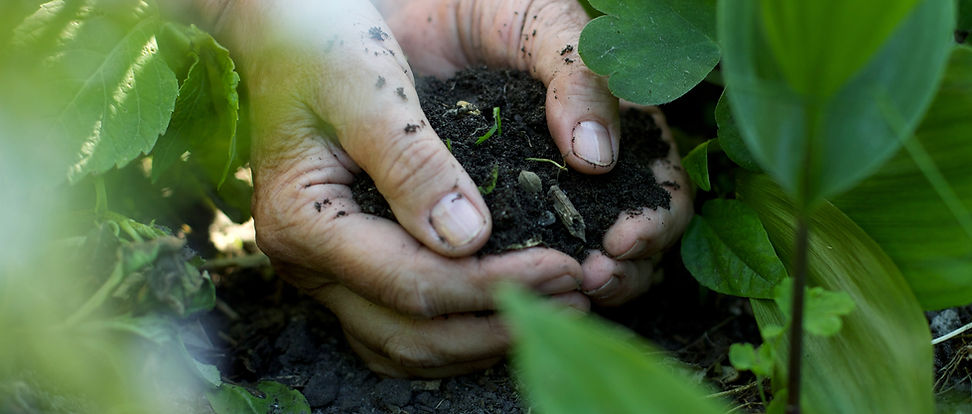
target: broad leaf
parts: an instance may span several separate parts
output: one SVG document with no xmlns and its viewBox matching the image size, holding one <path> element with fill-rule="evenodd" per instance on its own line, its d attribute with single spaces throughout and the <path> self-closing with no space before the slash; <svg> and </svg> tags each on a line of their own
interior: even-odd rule
<svg viewBox="0 0 972 414">
<path fill-rule="evenodd" d="M 712 188 L 709 180 L 708 163 L 708 149 L 711 139 L 700 144 L 686 155 L 682 161 L 684 167 L 689 176 L 695 184 L 704 191 L 708 191 Z"/>
<path fill-rule="evenodd" d="M 773 298 L 774 287 L 786 276 L 785 268 L 776 254 L 757 215 L 747 206 L 737 200 L 715 199 L 709 201 L 703 206 L 702 214 L 694 217 L 682 241 L 681 254 L 686 267 L 701 284 L 720 293 L 739 296 L 759 298 Z"/>
<path fill-rule="evenodd" d="M 748 170 L 756 172 L 762 172 L 756 160 L 755 160 L 744 142 L 730 110 L 728 100 L 724 92 L 720 97 L 715 110 L 715 117 L 718 127 L 718 141 L 725 154 L 735 163 Z"/>
<path fill-rule="evenodd" d="M 892 261 L 869 237 L 846 216 L 829 204 L 823 204 L 810 218 L 809 268 L 808 279 L 810 284 L 827 290 L 845 292 L 856 305 L 856 309 L 843 318 L 844 327 L 835 337 L 805 336 L 803 370 L 803 405 L 809 412 L 832 413 L 882 412 L 887 413 L 929 413 L 933 412 L 932 359 L 931 338 L 923 312 L 909 287 Z M 766 176 L 742 174 L 737 186 L 740 198 L 757 212 L 777 250 L 787 264 L 792 260 L 795 226 L 795 207 L 784 193 Z M 783 324 L 783 315 L 772 301 L 752 300 L 754 311 L 760 326 Z M 785 367 L 787 359 L 785 334 L 778 349 L 777 367 Z M 784 387 L 785 368 L 780 370 L 776 385 Z"/>
<path fill-rule="evenodd" d="M 972 106 L 972 47 L 957 46 L 951 57 L 947 74 L 932 105 L 912 141 L 873 176 L 835 200 L 834 204 L 854 220 L 894 259 L 925 309 L 936 309 L 972 303 L 972 185 L 969 168 L 972 157 L 972 118 L 969 111 Z"/>
<path fill-rule="evenodd" d="M 591 5 L 606 14 L 588 23 L 581 34 L 578 51 L 586 65 L 598 74 L 610 76 L 609 87 L 616 96 L 641 104 L 651 105 L 669 102 L 679 97 L 703 80 L 719 61 L 720 51 L 715 39 L 715 0 L 654 0 L 634 1 L 612 0 L 590 0 Z"/>
<path fill-rule="evenodd" d="M 518 376 L 532 402 L 544 413 L 673 413 L 678 412 L 703 413 L 722 413 L 727 410 L 717 400 L 705 398 L 706 393 L 675 367 L 661 362 L 650 347 L 635 340 L 633 334 L 611 327 L 592 318 L 582 318 L 534 298 L 516 288 L 507 286 L 498 295 L 502 309 L 511 327 L 515 342 L 513 354 Z"/>
<path fill-rule="evenodd" d="M 721 2 L 719 6 L 719 33 L 724 55 L 723 66 L 732 110 L 745 142 L 760 165 L 780 183 L 803 209 L 854 185 L 875 170 L 897 150 L 904 138 L 910 136 L 931 100 L 947 59 L 955 16 L 953 1 L 923 0 L 914 8 L 902 6 L 903 1 L 879 2 L 874 7 L 860 8 L 872 2 L 774 2 L 779 6 L 771 7 L 768 1 L 739 0 Z M 885 26 L 894 24 L 900 8 L 908 14 L 885 41 L 882 34 L 876 53 L 870 53 L 877 34 L 885 33 Z M 819 59 L 803 65 L 808 75 L 791 74 L 795 53 Z M 794 27 L 785 29 L 779 22 L 768 28 L 764 15 L 769 9 Z M 844 62 L 847 49 L 869 58 L 859 65 L 856 57 Z M 874 32 L 859 36 L 831 36 L 829 32 L 855 34 L 861 31 Z M 810 24 L 832 17 L 834 21 L 816 26 Z M 788 15 L 804 8 L 807 14 Z M 790 49 L 786 54 L 777 49 Z"/>
<path fill-rule="evenodd" d="M 207 392 L 206 396 L 215 414 L 251 414 L 284 413 L 293 414 L 310 413 L 310 408 L 306 399 L 300 392 L 290 389 L 284 385 L 273 381 L 261 381 L 256 388 L 261 395 L 257 395 L 240 386 L 224 383 L 216 390 Z"/>
<path fill-rule="evenodd" d="M 208 34 L 193 26 L 187 27 L 168 23 L 165 28 L 162 47 L 173 49 L 166 52 L 177 67 L 185 61 L 191 62 L 181 86 L 169 129 L 161 139 L 153 152 L 153 181 L 179 160 L 185 151 L 190 151 L 189 164 L 202 170 L 207 182 L 216 187 L 221 186 L 230 172 L 236 158 L 236 130 L 239 108 L 237 88 L 239 77 L 227 50 L 220 45 Z"/>
<path fill-rule="evenodd" d="M 52 52 L 43 69 L 51 74 L 51 88 L 61 93 L 57 101 L 47 108 L 51 134 L 64 137 L 76 157 L 67 172 L 67 178 L 73 183 L 87 175 L 101 173 L 113 167 L 124 165 L 143 153 L 150 151 L 160 134 L 166 130 L 178 91 L 176 78 L 159 53 L 156 34 L 161 24 L 156 10 L 144 2 L 135 0 L 96 1 L 79 8 L 79 2 L 56 0 L 45 4 L 18 29 L 17 46 Z M 56 50 L 45 49 L 47 37 L 55 33 Z"/>
</svg>

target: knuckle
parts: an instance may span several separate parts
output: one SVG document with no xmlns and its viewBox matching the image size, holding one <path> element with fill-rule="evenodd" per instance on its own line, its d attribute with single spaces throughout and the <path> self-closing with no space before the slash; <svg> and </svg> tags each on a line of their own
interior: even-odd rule
<svg viewBox="0 0 972 414">
<path fill-rule="evenodd" d="M 443 156 L 441 145 L 437 142 L 427 139 L 408 139 L 403 138 L 390 141 L 395 144 L 388 145 L 380 157 L 382 171 L 377 178 L 376 182 L 383 194 L 392 199 L 397 199 L 407 194 L 413 193 L 416 189 L 432 181 L 428 178 L 437 176 L 447 171 L 451 164 L 448 156 Z"/>
<path fill-rule="evenodd" d="M 410 329 L 404 329 L 386 338 L 382 347 L 383 353 L 395 364 L 408 368 L 430 368 L 435 367 L 441 364 L 440 358 L 436 357 L 428 346 L 426 346 L 414 335 Z"/>
<path fill-rule="evenodd" d="M 394 270 L 387 276 L 381 279 L 383 288 L 381 294 L 381 300 L 401 313 L 416 317 L 432 317 L 437 314 L 431 298 L 435 297 L 434 287 L 424 278 L 415 276 L 409 272 Z"/>
</svg>

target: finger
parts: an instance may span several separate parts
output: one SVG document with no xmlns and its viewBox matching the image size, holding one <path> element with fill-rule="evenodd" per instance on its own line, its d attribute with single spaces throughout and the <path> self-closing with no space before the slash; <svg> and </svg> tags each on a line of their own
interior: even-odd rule
<svg viewBox="0 0 972 414">
<path fill-rule="evenodd" d="M 677 147 L 661 112 L 655 108 L 650 111 L 662 131 L 662 139 L 669 143 L 670 147 L 667 157 L 652 161 L 651 167 L 657 181 L 665 187 L 671 196 L 669 208 L 641 209 L 641 214 L 633 215 L 625 213 L 620 214 L 615 224 L 609 228 L 604 237 L 603 245 L 606 252 L 620 260 L 640 259 L 652 256 L 673 245 L 685 230 L 693 214 L 691 188 L 687 175 L 681 165 Z"/>
<path fill-rule="evenodd" d="M 632 260 L 616 260 L 605 255 L 599 251 L 594 251 L 585 260 L 583 264 L 585 279 L 582 288 L 585 294 L 589 296 L 591 301 L 602 306 L 618 306 L 646 292 L 652 284 L 656 282 L 660 276 L 655 268 L 658 259 Z"/>
<path fill-rule="evenodd" d="M 300 123 L 299 131 L 339 145 L 351 159 L 374 179 L 377 188 L 388 202 L 399 223 L 414 237 L 436 252 L 448 256 L 464 256 L 476 251 L 489 237 L 491 223 L 488 210 L 474 183 L 431 128 L 418 102 L 411 71 L 399 46 L 375 9 L 367 2 L 339 5 L 344 2 L 315 2 L 313 7 L 300 8 L 299 17 L 293 10 L 278 13 L 286 30 L 274 35 L 286 39 L 273 41 L 272 45 L 282 45 L 288 38 L 294 45 L 286 56 L 298 61 L 279 64 L 284 52 L 272 50 L 265 52 L 262 60 L 246 66 L 253 77 L 276 79 L 280 82 L 259 82 L 251 93 L 262 109 L 255 117 L 265 121 L 257 134 L 273 136 L 276 132 Z M 293 140 L 270 138 L 262 150 L 266 152 L 295 154 Z M 308 112 L 309 116 L 293 117 L 294 112 Z"/>
<path fill-rule="evenodd" d="M 400 2 L 380 1 L 380 6 L 395 16 L 389 23 L 402 35 L 401 40 L 420 71 L 439 76 L 446 76 L 459 69 L 476 64 L 513 68 L 529 72 L 547 86 L 546 110 L 550 132 L 567 162 L 578 171 L 597 174 L 609 171 L 615 164 L 618 156 L 620 131 L 617 111 L 618 101 L 608 90 L 606 80 L 590 71 L 582 62 L 577 51 L 579 35 L 589 17 L 576 1 L 536 0 L 514 0 L 457 2 L 446 0 L 418 0 L 410 3 L 406 10 Z"/>
<path fill-rule="evenodd" d="M 492 361 L 503 356 L 510 345 L 509 334 L 497 316 L 492 315 L 456 314 L 428 319 L 410 318 L 383 307 L 377 306 L 343 287 L 334 285 L 320 293 L 321 298 L 339 318 L 349 339 L 358 343 L 356 350 L 364 356 L 374 370 L 396 376 L 402 374 L 426 376 L 437 376 L 455 374 L 467 364 L 470 369 L 482 367 L 484 361 Z"/>
<path fill-rule="evenodd" d="M 493 366 L 504 359 L 504 357 L 496 357 L 480 361 L 457 363 L 434 367 L 425 368 L 403 367 L 391 358 L 373 351 L 355 338 L 345 334 L 350 346 L 364 361 L 370 370 L 380 375 L 395 378 L 445 378 L 468 374 L 481 371 Z"/>
</svg>

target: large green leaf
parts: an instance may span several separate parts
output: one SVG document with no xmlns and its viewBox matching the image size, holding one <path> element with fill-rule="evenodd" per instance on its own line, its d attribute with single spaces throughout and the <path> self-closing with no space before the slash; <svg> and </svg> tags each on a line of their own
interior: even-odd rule
<svg viewBox="0 0 972 414">
<path fill-rule="evenodd" d="M 40 48 L 39 53 L 50 53 L 43 70 L 51 72 L 51 88 L 60 93 L 60 98 L 47 108 L 51 134 L 65 137 L 76 157 L 67 172 L 68 179 L 74 183 L 87 175 L 101 173 L 115 166 L 122 166 L 141 154 L 151 150 L 160 134 L 165 131 L 172 113 L 178 90 L 177 80 L 159 53 L 156 34 L 161 24 L 157 10 L 142 1 L 135 0 L 91 1 L 81 6 L 79 1 L 54 0 L 45 4 L 18 29 L 17 44 L 23 48 Z M 54 33 L 54 50 L 47 49 L 46 40 Z"/>
<path fill-rule="evenodd" d="M 759 219 L 751 209 L 737 200 L 712 199 L 703 206 L 702 214 L 694 217 L 682 241 L 681 254 L 686 267 L 701 284 L 720 293 L 739 296 L 759 298 L 773 298 L 774 287 L 786 276 L 786 270 L 774 251 Z"/>
<path fill-rule="evenodd" d="M 613 0 L 590 0 L 591 5 L 606 14 L 588 23 L 581 34 L 578 51 L 587 66 L 597 73 L 610 76 L 609 87 L 616 96 L 645 105 L 666 103 L 678 98 L 704 79 L 719 61 L 720 51 L 715 39 L 715 0 L 651 0 L 635 1 Z"/>
<path fill-rule="evenodd" d="M 803 385 L 803 404 L 809 412 L 832 413 L 929 413 L 933 412 L 932 355 L 931 338 L 924 315 L 910 288 L 892 261 L 868 235 L 836 208 L 826 202 L 810 216 L 809 284 L 829 290 L 844 292 L 855 302 L 856 308 L 843 319 L 843 329 L 834 337 L 805 336 L 804 340 Z M 788 198 L 767 176 L 743 173 L 737 185 L 740 198 L 757 212 L 780 256 L 788 263 L 792 259 L 795 228 L 795 208 Z M 772 301 L 752 300 L 753 308 L 760 326 L 784 324 L 783 315 Z M 777 367 L 786 367 L 788 347 L 784 344 L 777 348 Z M 787 374 L 781 371 L 776 385 L 781 385 Z"/>
<path fill-rule="evenodd" d="M 972 174 L 968 171 L 972 154 L 972 57 L 972 48 L 958 45 L 952 55 L 944 82 L 912 141 L 873 176 L 835 200 L 834 204 L 861 226 L 894 259 L 925 309 L 935 309 L 972 303 Z"/>
<path fill-rule="evenodd" d="M 722 413 L 727 411 L 717 400 L 705 398 L 705 392 L 676 367 L 661 362 L 650 347 L 635 340 L 633 334 L 624 332 L 591 318 L 580 318 L 530 296 L 517 288 L 507 286 L 502 289 L 498 296 L 516 341 L 513 354 L 518 376 L 532 402 L 544 413 L 578 414 L 597 413 Z"/>
<path fill-rule="evenodd" d="M 758 0 L 722 1 L 719 6 L 719 34 L 724 53 L 723 67 L 733 114 L 747 145 L 764 170 L 771 174 L 804 208 L 849 188 L 875 170 L 899 148 L 902 141 L 912 133 L 932 97 L 948 56 L 954 24 L 954 1 L 924 0 L 914 8 L 901 6 L 903 1 L 881 2 L 856 19 L 847 18 L 863 12 L 859 5 L 872 2 L 778 2 L 776 8 Z M 885 12 L 884 8 L 910 11 L 885 42 L 883 35 L 876 53 L 870 53 L 876 35 L 833 37 L 828 32 L 855 34 L 862 30 L 883 33 L 898 12 Z M 788 75 L 792 63 L 788 58 L 800 53 L 819 59 L 805 64 L 802 70 L 827 72 L 820 75 Z M 768 28 L 764 13 L 784 14 L 800 35 L 795 37 L 777 23 Z M 869 59 L 861 64 L 847 65 L 843 60 L 849 47 Z M 842 74 L 848 69 L 827 69 L 835 66 L 858 67 L 849 78 Z M 831 15 L 837 16 L 833 22 L 816 26 L 807 26 Z M 803 7 L 813 13 L 789 15 Z M 828 9 L 818 13 L 820 5 L 828 5 Z M 872 24 L 871 12 L 875 13 L 876 28 Z M 779 48 L 789 49 L 784 56 Z"/>
<path fill-rule="evenodd" d="M 180 88 L 170 126 L 153 151 L 153 162 L 152 175 L 153 181 L 179 160 L 186 151 L 190 151 L 189 164 L 202 170 L 207 181 L 218 188 L 225 181 L 236 161 L 236 130 L 239 108 L 237 88 L 239 77 L 228 51 L 220 45 L 208 34 L 193 26 L 187 27 L 174 24 L 166 24 L 161 46 L 176 56 L 168 60 L 190 61 Z M 181 68 L 176 68 L 177 73 L 181 73 Z"/>
<path fill-rule="evenodd" d="M 760 0 L 758 14 L 770 47 L 788 84 L 799 94 L 828 96 L 835 92 L 869 60 L 893 31 L 907 16 L 920 0 L 825 0 L 803 1 Z M 934 0 L 941 3 L 946 1 Z"/>
</svg>

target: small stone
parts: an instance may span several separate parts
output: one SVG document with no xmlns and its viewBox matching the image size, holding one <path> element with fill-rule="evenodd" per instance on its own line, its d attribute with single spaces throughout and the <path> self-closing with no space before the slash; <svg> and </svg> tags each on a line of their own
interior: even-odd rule
<svg viewBox="0 0 972 414">
<path fill-rule="evenodd" d="M 962 323 L 957 311 L 954 309 L 945 309 L 933 317 L 930 324 L 930 328 L 935 337 L 940 337 L 960 327 Z"/>
<path fill-rule="evenodd" d="M 525 170 L 521 170 L 518 177 L 518 181 L 520 186 L 527 192 L 532 194 L 536 194 L 540 192 L 542 188 L 542 181 L 538 175 L 530 171 Z"/>
<path fill-rule="evenodd" d="M 322 407 L 331 404 L 337 396 L 339 380 L 333 372 L 329 371 L 322 371 L 315 374 L 304 387 L 303 393 L 307 399 L 308 403 L 311 407 Z"/>
<path fill-rule="evenodd" d="M 408 381 L 400 379 L 383 379 L 376 384 L 374 391 L 375 399 L 381 404 L 399 407 L 405 406 L 410 402 L 412 395 L 411 385 Z"/>
<path fill-rule="evenodd" d="M 586 228 L 583 218 L 573 205 L 565 193 L 557 186 L 554 185 L 549 188 L 548 193 L 553 203 L 554 210 L 560 218 L 562 222 L 571 235 L 586 242 L 586 238 L 585 234 Z"/>
<path fill-rule="evenodd" d="M 545 227 L 554 224 L 556 221 L 556 217 L 550 210 L 545 210 L 542 216 L 539 221 L 540 225 Z"/>
</svg>

